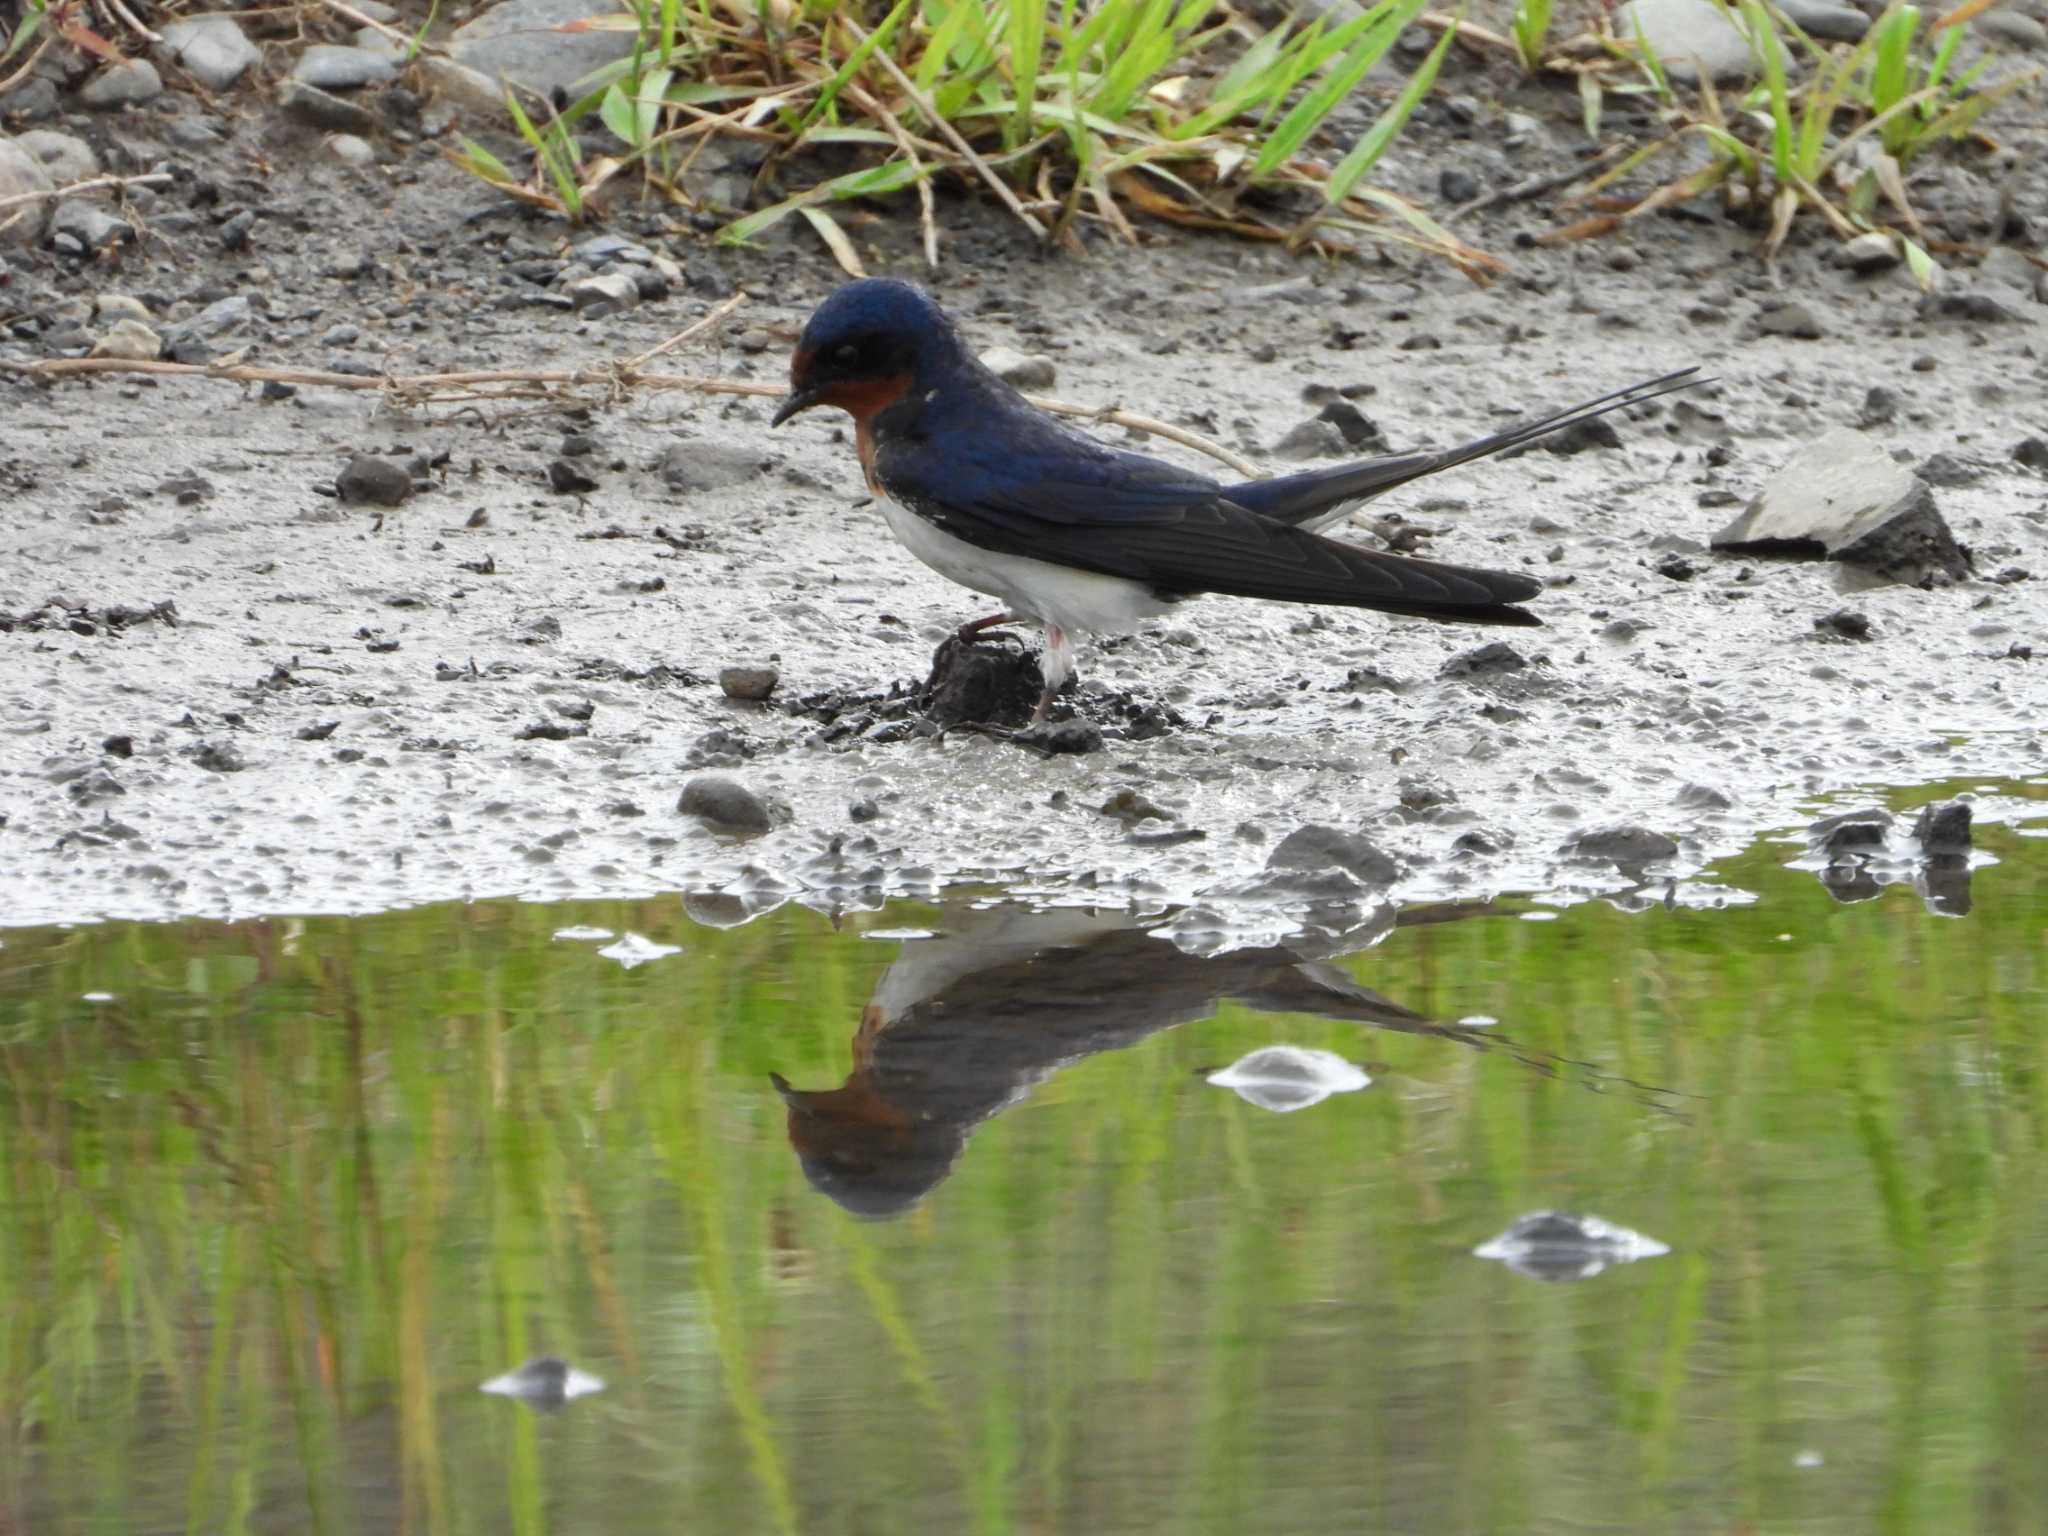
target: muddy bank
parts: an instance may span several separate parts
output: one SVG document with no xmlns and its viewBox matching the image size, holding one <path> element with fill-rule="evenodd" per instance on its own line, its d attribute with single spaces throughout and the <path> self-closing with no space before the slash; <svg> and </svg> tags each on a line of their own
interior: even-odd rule
<svg viewBox="0 0 2048 1536">
<path fill-rule="evenodd" d="M 1394 862 L 1397 897 L 1510 889 L 1584 894 L 1677 875 L 1692 899 L 1717 899 L 1709 865 L 1844 789 L 2038 776 L 2048 701 L 2048 477 L 2016 447 L 2048 434 L 2041 306 L 2008 260 L 1954 275 L 1951 300 L 1922 303 L 1901 274 L 1859 278 L 1814 244 L 1790 250 L 1775 284 L 1753 261 L 1753 233 L 1712 223 L 1648 220 L 1629 245 L 1517 250 L 1536 213 L 1511 204 L 1471 233 L 1517 268 L 1489 290 L 1405 257 L 1335 268 L 1236 244 L 1184 239 L 1048 262 L 1023 249 L 990 211 L 952 204 L 938 291 L 978 341 L 1050 357 L 1061 397 L 1132 405 L 1288 470 L 1277 445 L 1341 397 L 1396 447 L 1454 441 L 1647 375 L 1700 363 L 1718 382 L 1616 421 L 1614 439 L 1471 466 L 1378 502 L 1349 536 L 1545 577 L 1541 628 L 1475 657 L 1495 635 L 1352 613 L 1205 599 L 1125 640 L 1083 647 L 1079 711 L 1102 728 L 1101 751 L 1047 757 L 971 731 L 930 732 L 906 701 L 942 637 L 981 603 L 912 561 L 867 504 L 847 433 L 819 414 L 770 435 L 765 404 L 675 396 L 628 398 L 607 411 L 399 409 L 373 395 L 112 378 L 48 386 L 0 380 L 0 911 L 11 924 L 116 915 L 352 910 L 506 892 L 549 898 L 671 889 L 805 891 L 852 904 L 968 880 L 1119 899 L 1313 895 L 1313 871 L 1275 885 L 1267 861 L 1304 824 L 1362 837 Z M 125 290 L 167 324 L 240 298 L 248 311 L 212 345 L 272 362 L 373 369 L 587 366 L 652 347 L 742 283 L 752 300 L 691 368 L 775 381 L 795 327 L 839 276 L 802 243 L 743 257 L 700 250 L 656 215 L 623 215 L 616 232 L 670 251 L 685 280 L 614 314 L 543 303 L 528 264 L 564 261 L 560 240 L 423 153 L 369 176 L 300 158 L 268 184 L 253 241 L 145 240 L 120 271 L 15 252 L 16 291 L 58 305 Z M 1799 447 L 1848 426 L 1924 471 L 1971 570 L 1934 590 L 1872 584 L 1849 566 L 1710 552 L 1708 542 Z M 707 772 L 736 780 L 766 811 L 767 830 L 720 832 L 676 808 L 686 783 Z M 1579 834 L 1620 825 L 1672 838 L 1677 852 L 1634 870 L 1571 851 Z M 919 276 L 913 229 L 874 224 L 874 268 Z M 772 667 L 766 701 L 727 698 L 721 670 Z M 1336 423 L 1290 450 L 1345 452 Z M 392 234 L 364 236 L 363 208 L 389 208 Z M 1428 144 L 1417 142 L 1404 174 L 1426 180 Z M 47 355 L 18 331 L 7 357 Z M 289 129 L 241 123 L 248 144 Z"/>
</svg>

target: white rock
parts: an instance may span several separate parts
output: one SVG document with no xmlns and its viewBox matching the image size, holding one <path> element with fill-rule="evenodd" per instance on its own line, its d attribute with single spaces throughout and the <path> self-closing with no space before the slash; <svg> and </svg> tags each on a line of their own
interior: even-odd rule
<svg viewBox="0 0 2048 1536">
<path fill-rule="evenodd" d="M 596 951 L 598 955 L 616 962 L 623 968 L 630 970 L 646 963 L 680 953 L 680 946 L 662 944 L 635 933 L 628 932 L 612 943 Z"/>
<path fill-rule="evenodd" d="M 84 141 L 72 135 L 45 129 L 22 132 L 13 142 L 39 162 L 55 184 L 59 187 L 95 178 L 100 173 L 100 164 L 92 148 Z"/>
<path fill-rule="evenodd" d="M 94 302 L 94 316 L 103 321 L 130 319 L 146 322 L 152 318 L 150 309 L 139 299 L 129 295 L 110 292 L 99 295 Z"/>
<path fill-rule="evenodd" d="M 212 92 L 229 89 L 262 60 L 260 51 L 251 43 L 234 19 L 217 13 L 171 22 L 162 29 L 163 55 Z"/>
<path fill-rule="evenodd" d="M 514 81 L 547 96 L 558 88 L 574 96 L 584 94 L 583 78 L 603 66 L 631 55 L 637 40 L 632 31 L 606 30 L 566 33 L 555 30 L 563 24 L 619 13 L 618 0 L 504 0 L 457 30 L 450 38 L 449 52 L 454 62 L 478 73 L 490 81 L 489 98 L 494 106 L 502 99 L 502 81 Z"/>
<path fill-rule="evenodd" d="M 1553 1282 L 1590 1278 L 1613 1266 L 1669 1254 L 1669 1245 L 1597 1217 L 1547 1210 L 1520 1218 L 1506 1232 L 1473 1250 L 1475 1256 L 1504 1263 L 1510 1269 L 1529 1278 Z"/>
<path fill-rule="evenodd" d="M 983 353 L 980 360 L 991 371 L 1020 390 L 1040 390 L 1052 388 L 1056 379 L 1056 369 L 1051 359 L 1042 355 L 1027 354 L 1006 346 L 997 346 Z"/>
<path fill-rule="evenodd" d="M 53 182 L 40 162 L 10 138 L 0 137 L 0 199 L 53 190 Z M 11 246 L 31 246 L 39 242 L 48 223 L 51 204 L 46 202 L 17 205 L 0 211 L 0 248 Z"/>
<path fill-rule="evenodd" d="M 1279 1114 L 1310 1107 L 1335 1094 L 1362 1090 L 1370 1084 L 1370 1077 L 1355 1064 L 1331 1052 L 1286 1044 L 1257 1049 L 1206 1079 L 1210 1084 L 1230 1089 L 1250 1104 Z"/>
<path fill-rule="evenodd" d="M 375 148 L 365 139 L 354 134 L 335 134 L 327 139 L 326 146 L 330 155 L 345 164 L 357 167 L 366 167 L 374 164 L 376 160 Z"/>
<path fill-rule="evenodd" d="M 1858 236 L 1846 243 L 1841 249 L 1841 261 L 1859 274 L 1871 274 L 1895 268 L 1901 260 L 1901 252 L 1894 236 L 1881 232 L 1870 232 Z"/>
<path fill-rule="evenodd" d="M 564 291 L 580 312 L 599 318 L 631 309 L 639 303 L 638 282 L 629 271 L 615 270 L 575 281 L 567 285 Z"/>
<path fill-rule="evenodd" d="M 306 49 L 293 69 L 291 78 L 301 84 L 332 92 L 347 91 L 388 84 L 397 77 L 398 65 L 392 52 L 337 45 L 321 44 Z"/>
<path fill-rule="evenodd" d="M 134 58 L 104 67 L 81 87 L 79 98 L 86 106 L 96 109 L 112 109 L 152 100 L 163 92 L 161 78 L 155 67 L 147 59 Z"/>
<path fill-rule="evenodd" d="M 160 356 L 162 343 L 158 333 L 143 321 L 131 318 L 123 318 L 116 321 L 96 342 L 91 350 L 91 356 L 137 361 L 154 361 Z"/>
<path fill-rule="evenodd" d="M 1671 77 L 1687 81 L 1697 80 L 1703 71 L 1716 79 L 1746 79 L 1755 72 L 1755 60 L 1746 36 L 1711 0 L 1632 0 L 1616 14 L 1615 29 L 1620 39 L 1634 40 L 1639 28 Z"/>
</svg>

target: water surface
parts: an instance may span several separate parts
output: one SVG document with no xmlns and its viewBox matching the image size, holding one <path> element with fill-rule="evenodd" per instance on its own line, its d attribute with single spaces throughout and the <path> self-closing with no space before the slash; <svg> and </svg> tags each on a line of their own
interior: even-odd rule
<svg viewBox="0 0 2048 1536">
<path fill-rule="evenodd" d="M 1291 946 L 1237 948 L 1176 914 L 955 903 L 832 916 L 789 905 L 739 926 L 732 901 L 443 906 L 370 918 L 29 930 L 0 933 L 0 1496 L 15 1531 L 879 1532 L 2038 1531 L 2048 1525 L 2044 1011 L 2048 996 L 2048 843 L 1991 827 L 1961 917 L 1951 889 L 1820 880 L 1769 845 L 1714 872 L 1748 904 L 1591 903 L 1552 913 L 1514 900 L 1384 912 Z M 1472 1251 L 1543 1210 L 1589 1213 L 1670 1249 L 1632 1262 L 1509 1266 Z M 1342 1089 L 1276 1113 L 1207 1078 L 1276 1043 L 1330 1054 Z M 478 1390 L 531 1357 L 557 1357 L 606 1385 L 550 1409 Z"/>
</svg>

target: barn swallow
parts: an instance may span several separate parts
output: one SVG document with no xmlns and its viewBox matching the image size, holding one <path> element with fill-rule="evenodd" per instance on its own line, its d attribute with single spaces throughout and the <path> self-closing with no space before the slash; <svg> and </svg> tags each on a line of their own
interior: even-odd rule
<svg viewBox="0 0 2048 1536">
<path fill-rule="evenodd" d="M 1538 596 L 1544 585 L 1536 578 L 1375 552 L 1319 534 L 1364 501 L 1422 476 L 1511 448 L 1699 381 L 1688 368 L 1452 448 L 1379 457 L 1341 466 L 1230 485 L 1152 457 L 1108 446 L 1036 408 L 981 363 L 944 312 L 922 288 L 892 279 L 861 279 L 837 289 L 811 314 L 791 359 L 791 386 L 770 425 L 825 404 L 851 415 L 864 476 L 893 534 L 919 559 L 955 582 L 1002 600 L 1005 611 L 959 627 L 962 641 L 998 624 L 1037 622 L 1045 631 L 1044 690 L 1034 720 L 1042 720 L 1073 667 L 1073 636 L 1126 630 L 1202 593 L 1352 607 L 1447 622 L 1528 627 L 1541 621 L 1517 604 Z"/>
</svg>

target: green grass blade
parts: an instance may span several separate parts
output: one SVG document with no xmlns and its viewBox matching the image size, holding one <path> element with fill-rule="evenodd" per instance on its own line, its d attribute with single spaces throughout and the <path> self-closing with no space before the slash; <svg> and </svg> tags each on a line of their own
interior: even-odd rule
<svg viewBox="0 0 2048 1536">
<path fill-rule="evenodd" d="M 845 87 L 880 47 L 891 38 L 899 22 L 915 0 L 898 0 L 896 4 L 859 45 L 854 48 L 821 90 L 817 98 L 798 124 L 798 133 L 808 127 L 833 107 Z"/>
<path fill-rule="evenodd" d="M 1765 76 L 1771 121 L 1773 170 L 1779 185 L 1788 184 L 1794 172 L 1793 141 L 1794 131 L 1789 100 L 1786 65 L 1782 42 L 1768 13 L 1759 0 L 1741 0 L 1741 13 L 1746 23 L 1751 43 Z"/>
<path fill-rule="evenodd" d="M 1399 4 L 1376 8 L 1372 15 L 1373 25 L 1363 32 L 1338 64 L 1332 67 L 1322 82 L 1287 114 L 1262 146 L 1249 173 L 1254 180 L 1267 176 L 1294 157 L 1335 108 L 1386 53 L 1398 35 L 1422 10 L 1427 0 L 1400 0 Z"/>
<path fill-rule="evenodd" d="M 1030 137 L 1033 127 L 1040 64 L 1044 50 L 1047 15 L 1043 0 L 1011 0 L 1008 35 L 1012 87 L 1016 102 L 1016 109 L 1006 136 L 1006 147 L 1014 147 Z"/>
<path fill-rule="evenodd" d="M 1326 200 L 1333 204 L 1344 200 L 1383 155 L 1432 86 L 1441 64 L 1457 35 L 1456 27 L 1447 28 L 1393 103 L 1389 105 L 1333 171 L 1326 186 Z"/>
</svg>

